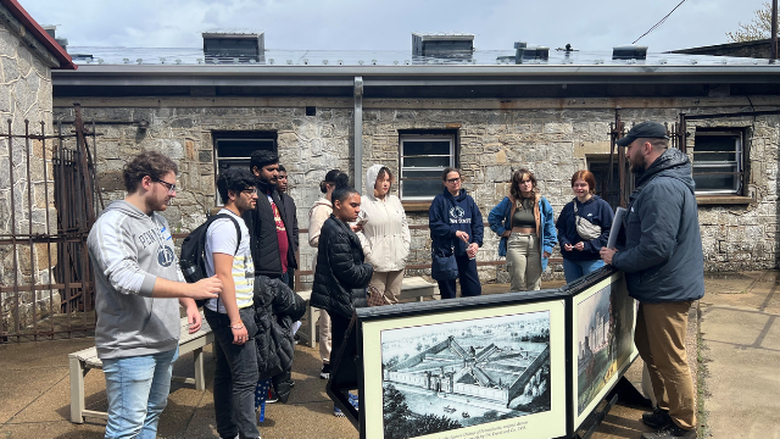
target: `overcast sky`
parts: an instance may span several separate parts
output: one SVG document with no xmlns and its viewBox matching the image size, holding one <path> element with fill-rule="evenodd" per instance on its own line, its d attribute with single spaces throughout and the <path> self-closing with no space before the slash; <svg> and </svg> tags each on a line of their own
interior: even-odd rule
<svg viewBox="0 0 780 439">
<path fill-rule="evenodd" d="M 42 25 L 58 25 L 57 36 L 67 38 L 71 46 L 180 47 L 202 47 L 201 32 L 225 31 L 236 32 L 265 32 L 266 48 L 272 50 L 401 50 L 411 49 L 411 32 L 475 34 L 475 48 L 486 50 L 511 50 L 516 40 L 555 48 L 570 43 L 576 48 L 591 51 L 609 51 L 615 46 L 629 44 L 658 22 L 678 4 L 680 0 L 395 0 L 19 0 L 22 6 Z M 725 33 L 736 29 L 739 22 L 749 23 L 764 0 L 686 0 L 659 28 L 637 42 L 655 52 L 728 42 Z"/>
</svg>

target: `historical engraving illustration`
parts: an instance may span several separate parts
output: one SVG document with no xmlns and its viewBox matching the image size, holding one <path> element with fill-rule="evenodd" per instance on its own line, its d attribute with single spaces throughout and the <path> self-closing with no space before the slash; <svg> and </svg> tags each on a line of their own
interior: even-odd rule
<svg viewBox="0 0 780 439">
<path fill-rule="evenodd" d="M 550 311 L 533 312 L 387 330 L 381 332 L 383 411 L 385 438 L 406 438 L 548 411 L 551 407 L 550 376 Z"/>
</svg>

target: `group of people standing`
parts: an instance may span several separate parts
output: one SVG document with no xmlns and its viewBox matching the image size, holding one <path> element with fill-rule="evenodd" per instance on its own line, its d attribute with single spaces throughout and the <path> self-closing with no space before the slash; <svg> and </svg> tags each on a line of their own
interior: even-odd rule
<svg viewBox="0 0 780 439">
<path fill-rule="evenodd" d="M 489 228 L 499 236 L 498 256 L 505 257 L 512 291 L 538 290 L 541 286 L 541 279 L 555 245 L 560 241 L 566 280 L 571 282 L 603 266 L 599 251 L 607 242 L 614 214 L 608 203 L 595 194 L 595 178 L 589 170 L 579 170 L 572 176 L 571 183 L 575 198 L 567 204 L 556 221 L 550 202 L 538 191 L 536 178 L 532 172 L 524 168 L 513 171 L 509 194 L 488 213 Z M 432 254 L 454 255 L 462 296 L 481 295 L 481 288 L 476 265 L 476 256 L 484 237 L 484 223 L 480 210 L 473 199 L 462 186 L 463 179 L 458 169 L 446 168 L 442 174 L 443 192 L 435 197 L 429 211 L 429 222 L 432 240 Z M 456 284 L 454 278 L 437 279 L 442 298 L 456 298 Z"/>
<path fill-rule="evenodd" d="M 216 182 L 224 208 L 207 224 L 205 248 L 206 278 L 187 284 L 177 263 L 169 225 L 161 214 L 177 194 L 177 164 L 158 152 L 142 152 L 123 168 L 126 197 L 108 205 L 89 233 L 88 246 L 96 277 L 96 345 L 99 358 L 103 361 L 109 410 L 105 438 L 126 437 L 155 438 L 160 414 L 167 404 L 173 362 L 177 359 L 180 327 L 179 304 L 184 308 L 190 333 L 200 330 L 203 321 L 195 300 L 205 300 L 204 314 L 215 335 L 214 402 L 218 434 L 224 438 L 259 438 L 253 394 L 261 381 L 271 382 L 281 398 L 290 393 L 293 335 L 305 307 L 291 289 L 293 271 L 297 266 L 298 229 L 294 201 L 283 193 L 288 189 L 275 152 L 255 151 L 249 169 L 231 168 L 221 172 Z M 538 191 L 535 175 L 525 168 L 513 172 L 509 194 L 488 214 L 489 227 L 500 237 L 499 255 L 506 256 L 512 291 L 538 289 L 553 247 L 560 241 L 567 283 L 608 263 L 625 272 L 629 294 L 640 302 L 635 343 L 649 370 L 658 406 L 642 420 L 659 431 L 642 438 L 696 437 L 692 384 L 685 360 L 684 340 L 689 306 L 703 295 L 703 262 L 690 162 L 685 154 L 669 148 L 664 126 L 650 122 L 637 125 L 617 144 L 628 147 L 627 158 L 640 178 L 624 221 L 624 240 L 618 249 L 605 247 L 614 215 L 609 205 L 595 194 L 595 179 L 589 171 L 577 171 L 570 180 L 574 196 L 554 223 L 551 205 Z M 348 184 L 349 176 L 337 170 L 329 171 L 320 186 L 323 197 L 309 210 L 309 244 L 317 249 L 311 305 L 322 309 L 320 324 L 321 377 L 329 378 L 331 352 L 340 350 L 352 313 L 365 304 L 368 285 L 389 304 L 397 303 L 411 241 L 407 218 L 399 199 L 390 193 L 394 178 L 389 168 L 374 164 L 366 173 L 366 192 L 363 196 Z M 476 259 L 484 238 L 483 218 L 473 198 L 463 188 L 460 170 L 447 167 L 442 174 L 443 192 L 435 197 L 428 211 L 433 253 L 453 260 L 455 275 L 437 279 L 442 298 L 456 298 L 456 278 L 460 279 L 462 296 L 481 295 Z M 357 406 L 357 396 L 350 395 L 350 402 Z"/>
</svg>

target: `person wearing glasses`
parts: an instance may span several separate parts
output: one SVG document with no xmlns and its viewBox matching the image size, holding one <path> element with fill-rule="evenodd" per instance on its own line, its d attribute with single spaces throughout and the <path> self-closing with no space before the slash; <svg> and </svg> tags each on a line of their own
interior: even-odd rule
<svg viewBox="0 0 780 439">
<path fill-rule="evenodd" d="M 542 273 L 546 270 L 548 260 L 556 243 L 557 239 L 552 207 L 546 199 L 538 193 L 537 181 L 533 173 L 526 169 L 519 169 L 513 173 L 510 192 L 489 214 L 489 222 L 491 229 L 500 237 L 499 256 L 506 256 L 507 268 L 510 277 L 511 291 L 540 290 Z"/>
<path fill-rule="evenodd" d="M 87 241 L 90 258 L 95 274 L 95 304 L 97 319 L 95 330 L 95 341 L 98 357 L 102 360 L 108 404 L 108 419 L 105 438 L 134 437 L 155 437 L 160 415 L 167 403 L 173 364 L 178 355 L 178 342 L 180 334 L 180 305 L 185 308 L 190 333 L 198 332 L 203 322 L 194 300 L 215 298 L 223 289 L 223 283 L 216 277 L 205 278 L 193 284 L 186 283 L 175 254 L 173 241 L 167 221 L 159 212 L 165 211 L 176 194 L 176 174 L 179 168 L 171 159 L 157 152 L 147 151 L 135 157 L 124 167 L 123 176 L 127 194 L 123 200 L 113 201 L 92 226 Z"/>
<path fill-rule="evenodd" d="M 444 187 L 443 192 L 435 197 L 429 209 L 429 224 L 432 241 L 432 251 L 448 256 L 454 253 L 457 264 L 461 290 L 461 296 L 476 296 L 481 295 L 481 285 L 478 277 L 476 261 L 478 250 L 483 245 L 484 225 L 482 215 L 474 200 L 462 187 L 462 178 L 459 169 L 448 167 L 441 173 Z M 456 284 L 455 279 L 437 280 L 442 299 L 456 297 Z"/>
</svg>

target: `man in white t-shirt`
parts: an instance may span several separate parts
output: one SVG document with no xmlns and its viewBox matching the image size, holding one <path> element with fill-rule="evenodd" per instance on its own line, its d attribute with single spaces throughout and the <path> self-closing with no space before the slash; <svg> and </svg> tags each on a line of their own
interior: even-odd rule
<svg viewBox="0 0 780 439">
<path fill-rule="evenodd" d="M 231 217 L 217 219 L 208 228 L 205 249 L 207 275 L 216 275 L 223 282 L 223 289 L 218 298 L 209 300 L 205 307 L 205 316 L 215 335 L 214 354 L 216 362 L 214 385 L 214 402 L 218 434 L 223 438 L 260 438 L 256 424 L 254 404 L 254 391 L 258 378 L 257 356 L 254 338 L 257 331 L 253 302 L 254 286 L 254 265 L 251 252 L 249 230 L 240 215 L 255 208 L 257 199 L 254 175 L 246 169 L 230 168 L 220 174 L 216 185 L 225 207 L 218 212 Z M 237 234 L 236 223 L 240 226 L 241 236 Z"/>
</svg>

